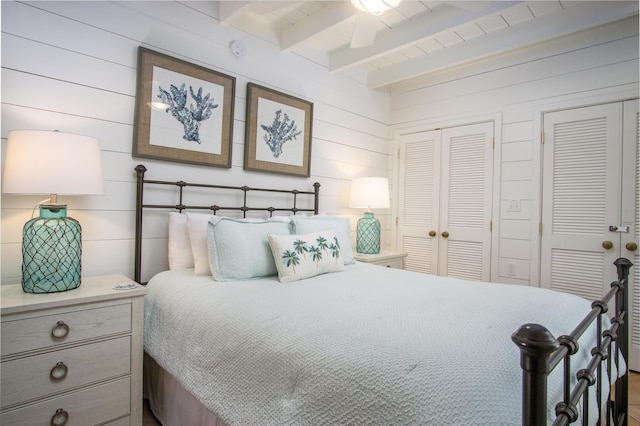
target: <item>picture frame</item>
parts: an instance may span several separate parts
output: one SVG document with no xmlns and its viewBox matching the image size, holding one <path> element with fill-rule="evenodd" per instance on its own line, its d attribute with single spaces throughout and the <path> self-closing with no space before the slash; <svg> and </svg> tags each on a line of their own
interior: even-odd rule
<svg viewBox="0 0 640 426">
<path fill-rule="evenodd" d="M 275 90 L 252 83 L 247 84 L 245 150 L 244 169 L 249 170 L 308 177 L 310 176 L 313 111 L 313 103 Z"/>
<path fill-rule="evenodd" d="M 139 157 L 210 166 L 231 168 L 235 92 L 235 77 L 231 76 L 139 46 L 138 51 L 138 62 L 132 156 Z"/>
</svg>

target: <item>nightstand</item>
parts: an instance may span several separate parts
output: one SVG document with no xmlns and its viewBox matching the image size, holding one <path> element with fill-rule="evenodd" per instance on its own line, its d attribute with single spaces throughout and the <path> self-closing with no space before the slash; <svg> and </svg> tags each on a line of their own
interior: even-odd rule
<svg viewBox="0 0 640 426">
<path fill-rule="evenodd" d="M 367 254 L 355 253 L 354 258 L 358 261 L 392 268 L 401 269 L 405 269 L 405 259 L 407 255 L 407 252 L 386 251 L 382 251 L 377 254 Z"/>
<path fill-rule="evenodd" d="M 145 288 L 121 275 L 82 278 L 80 287 L 66 292 L 39 294 L 24 293 L 20 285 L 1 285 L 1 325 L 0 370 L 1 391 L 0 424 L 23 425 L 49 424 L 54 425 L 142 425 L 142 360 L 143 312 Z M 133 289 L 117 290 L 114 285 L 136 285 Z"/>
</svg>

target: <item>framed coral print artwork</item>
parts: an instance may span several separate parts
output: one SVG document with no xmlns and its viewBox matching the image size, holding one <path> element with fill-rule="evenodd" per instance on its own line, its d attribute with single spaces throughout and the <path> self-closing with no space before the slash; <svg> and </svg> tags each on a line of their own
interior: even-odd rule
<svg viewBox="0 0 640 426">
<path fill-rule="evenodd" d="M 245 154 L 244 169 L 309 177 L 310 173 L 313 103 L 251 83 L 247 87 L 247 119 L 245 141 Z"/>
<path fill-rule="evenodd" d="M 235 91 L 235 78 L 218 72 L 141 47 L 139 46 L 133 144 L 133 156 L 221 167 L 231 167 L 231 157 L 233 118 Z"/>
</svg>

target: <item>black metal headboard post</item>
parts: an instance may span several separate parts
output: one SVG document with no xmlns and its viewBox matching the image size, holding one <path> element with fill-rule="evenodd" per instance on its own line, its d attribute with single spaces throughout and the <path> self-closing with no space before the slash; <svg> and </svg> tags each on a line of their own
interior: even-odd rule
<svg viewBox="0 0 640 426">
<path fill-rule="evenodd" d="M 141 273 L 142 235 L 142 214 L 144 182 L 144 175 L 147 169 L 142 164 L 135 167 L 137 180 L 136 181 L 136 219 L 135 226 L 134 271 L 134 280 L 140 283 Z"/>
<path fill-rule="evenodd" d="M 186 209 L 197 210 L 207 210 L 215 214 L 219 211 L 241 211 L 244 218 L 248 211 L 259 211 L 268 212 L 271 217 L 275 211 L 290 212 L 295 215 L 299 212 L 309 212 L 317 215 L 319 211 L 319 190 L 321 185 L 317 182 L 313 184 L 314 191 L 285 190 L 275 189 L 230 186 L 224 185 L 189 183 L 182 181 L 171 181 L 149 180 L 144 178 L 147 168 L 142 165 L 135 166 L 136 176 L 136 208 L 134 274 L 134 280 L 141 283 L 142 243 L 142 232 L 143 210 L 148 208 L 153 209 L 172 209 L 181 212 Z M 187 206 L 183 202 L 183 194 L 186 187 L 191 187 L 230 190 L 239 190 L 243 192 L 243 202 L 242 206 L 196 205 Z M 289 194 L 293 195 L 292 207 L 281 208 L 269 207 L 252 207 L 248 206 L 247 194 L 252 191 Z M 178 197 L 178 204 L 145 204 L 143 198 L 145 185 L 151 184 L 177 187 Z M 313 208 L 297 208 L 298 195 L 314 196 Z"/>
</svg>

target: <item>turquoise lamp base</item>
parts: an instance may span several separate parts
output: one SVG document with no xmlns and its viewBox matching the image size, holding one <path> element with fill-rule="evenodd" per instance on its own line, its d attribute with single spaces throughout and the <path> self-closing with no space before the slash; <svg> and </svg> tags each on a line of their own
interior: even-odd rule
<svg viewBox="0 0 640 426">
<path fill-rule="evenodd" d="M 379 220 L 375 218 L 373 213 L 369 212 L 365 212 L 363 217 L 358 220 L 357 224 L 356 247 L 356 252 L 364 254 L 378 254 L 380 251 L 380 232 L 381 228 Z"/>
<path fill-rule="evenodd" d="M 28 293 L 48 293 L 65 291 L 77 288 L 80 284 L 81 270 L 81 227 L 77 220 L 66 217 L 66 205 L 40 205 L 40 217 L 29 220 L 23 227 L 23 242 L 22 253 L 23 257 L 22 272 L 22 286 L 24 291 Z"/>
</svg>

